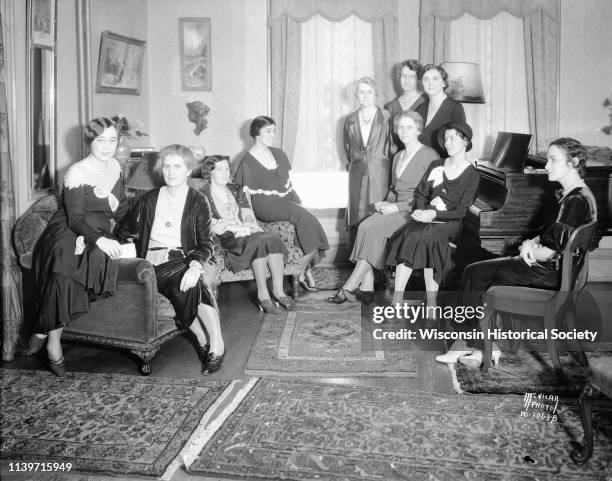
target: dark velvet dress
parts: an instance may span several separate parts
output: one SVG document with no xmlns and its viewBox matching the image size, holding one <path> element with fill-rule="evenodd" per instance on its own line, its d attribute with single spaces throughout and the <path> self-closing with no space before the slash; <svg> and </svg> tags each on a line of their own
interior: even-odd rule
<svg viewBox="0 0 612 481">
<path fill-rule="evenodd" d="M 123 186 L 123 180 L 118 176 L 117 180 L 110 191 L 113 197 L 98 188 L 86 183 L 86 179 L 82 178 L 78 181 L 78 185 L 66 183 L 63 193 L 63 205 L 52 218 L 36 244 L 33 254 L 33 269 L 36 285 L 37 323 L 34 330 L 38 333 L 47 333 L 52 330 L 65 326 L 81 315 L 89 311 L 91 301 L 95 300 L 97 296 L 109 296 L 115 294 L 118 269 L 118 260 L 112 260 L 94 244 L 101 236 L 111 238 L 111 219 L 118 220 L 126 213 L 128 205 Z M 76 253 L 77 237 L 82 236 L 85 244 L 84 249 L 81 253 Z M 67 173 L 66 178 L 82 175 L 75 172 L 81 169 L 76 163 Z M 111 209 L 111 203 L 115 204 L 115 209 Z"/>
<path fill-rule="evenodd" d="M 300 205 L 300 199 L 292 188 L 289 173 L 291 166 L 285 153 L 280 149 L 271 147 L 270 150 L 277 163 L 277 167 L 273 169 L 266 169 L 252 154 L 247 153 L 241 162 L 234 177 L 234 182 L 251 195 L 251 202 L 256 218 L 265 222 L 288 221 L 295 226 L 297 243 L 305 254 L 315 251 L 323 251 L 329 248 L 327 237 L 320 223 L 313 214 Z"/>
<path fill-rule="evenodd" d="M 180 291 L 180 283 L 191 262 L 196 261 L 204 265 L 214 259 L 214 244 L 212 236 L 210 207 L 206 198 L 190 187 L 184 205 L 180 228 L 182 253 L 174 250 L 166 262 L 154 266 L 158 291 L 170 300 L 175 310 L 175 318 L 178 328 L 187 329 L 195 319 L 199 304 L 205 304 L 216 308 L 216 302 L 210 288 L 201 277 L 194 287 L 184 292 Z M 117 236 L 123 240 L 134 240 L 138 257 L 146 258 L 150 240 L 160 188 L 143 194 L 117 227 Z"/>
<path fill-rule="evenodd" d="M 531 266 L 527 265 L 520 256 L 512 257 L 505 257 L 473 263 L 466 268 L 463 275 L 463 305 L 482 306 L 483 293 L 490 287 L 497 285 L 520 286 L 554 290 L 559 288 L 560 280 L 561 253 L 571 235 L 575 229 L 596 219 L 596 204 L 593 194 L 587 186 L 575 188 L 560 200 L 559 207 L 548 227 L 543 230 L 540 236 L 540 244 L 558 253 L 550 261 L 541 261 Z"/>
<path fill-rule="evenodd" d="M 227 231 L 221 234 L 216 234 L 219 240 L 222 248 L 226 266 L 234 273 L 251 268 L 253 260 L 265 258 L 270 254 L 282 254 L 286 261 L 287 251 L 282 241 L 278 236 L 271 232 L 256 232 L 247 236 L 237 237 L 231 232 Z M 236 185 L 228 185 L 227 187 L 234 196 L 236 203 L 235 207 L 239 209 L 246 208 L 250 209 L 250 206 L 245 198 L 244 194 Z M 218 220 L 224 218 L 220 214 L 210 190 L 210 184 L 207 184 L 203 191 L 207 197 L 210 205 L 213 218 Z"/>
<path fill-rule="evenodd" d="M 450 181 L 443 172 L 444 160 L 440 159 L 432 162 L 418 186 L 414 196 L 414 209 L 436 209 L 436 216 L 432 223 L 423 223 L 413 220 L 391 237 L 388 243 L 387 265 L 393 266 L 404 264 L 414 269 L 432 268 L 434 279 L 439 285 L 445 274 L 452 268 L 450 242 L 460 233 L 463 219 L 469 207 L 473 202 L 477 192 L 480 176 L 476 168 L 470 165 L 456 178 Z"/>
<path fill-rule="evenodd" d="M 423 117 L 424 127 L 419 139 L 422 143 L 435 149 L 442 158 L 448 155 L 443 147 L 439 145 L 437 140 L 438 134 L 441 128 L 450 122 L 461 123 L 465 123 L 466 118 L 463 106 L 459 102 L 447 97 L 442 103 L 434 116 L 429 123 L 425 125 L 428 116 L 429 106 L 429 98 L 426 97 L 425 101 L 414 110 Z"/>
</svg>

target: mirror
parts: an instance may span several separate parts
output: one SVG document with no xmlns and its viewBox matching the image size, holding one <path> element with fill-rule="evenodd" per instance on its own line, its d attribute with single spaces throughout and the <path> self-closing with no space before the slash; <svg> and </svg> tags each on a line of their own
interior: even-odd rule
<svg viewBox="0 0 612 481">
<path fill-rule="evenodd" d="M 55 190 L 56 148 L 55 69 L 55 2 L 51 0 L 47 2 L 38 0 L 29 0 L 29 37 L 28 48 L 29 52 L 28 73 L 28 134 L 30 185 L 31 189 L 30 198 L 34 199 L 48 192 Z"/>
</svg>

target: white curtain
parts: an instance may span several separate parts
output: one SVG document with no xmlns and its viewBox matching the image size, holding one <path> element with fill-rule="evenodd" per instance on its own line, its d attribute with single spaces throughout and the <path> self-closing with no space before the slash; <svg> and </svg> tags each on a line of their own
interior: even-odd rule
<svg viewBox="0 0 612 481">
<path fill-rule="evenodd" d="M 517 18 L 506 12 L 501 12 L 491 19 L 480 20 L 468 14 L 450 22 L 447 61 L 463 61 L 479 63 L 485 95 L 485 104 L 463 104 L 468 122 L 472 127 L 474 132 L 473 147 L 470 157 L 474 159 L 488 158 L 491 153 L 498 131 L 505 131 L 521 133 L 530 133 L 529 124 L 523 27 L 523 19 Z"/>
<path fill-rule="evenodd" d="M 316 208 L 345 207 L 348 185 L 342 141 L 342 127 L 345 116 L 357 108 L 354 92 L 354 81 L 363 76 L 374 77 L 373 44 L 373 24 L 352 15 L 342 21 L 334 22 L 327 20 L 319 15 L 315 15 L 301 26 L 301 72 L 296 147 L 292 164 L 293 172 L 292 177 L 294 185 L 305 206 Z"/>
</svg>

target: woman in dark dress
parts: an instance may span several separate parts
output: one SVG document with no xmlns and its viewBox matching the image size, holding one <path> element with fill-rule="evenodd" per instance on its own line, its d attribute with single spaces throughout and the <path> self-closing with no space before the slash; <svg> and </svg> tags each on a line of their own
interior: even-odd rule
<svg viewBox="0 0 612 481">
<path fill-rule="evenodd" d="M 391 128 L 393 124 L 394 119 L 399 113 L 407 111 L 414 111 L 420 105 L 425 102 L 425 98 L 419 89 L 421 76 L 422 66 L 418 60 L 412 59 L 402 62 L 398 67 L 397 74 L 402 91 L 401 95 L 384 105 L 384 109 L 388 111 L 390 115 Z M 404 149 L 404 145 L 392 127 L 393 132 L 392 136 L 395 146 L 394 153 Z"/>
<path fill-rule="evenodd" d="M 35 334 L 31 337 L 28 351 L 31 355 L 41 349 L 46 342 L 50 370 L 58 376 L 63 376 L 66 370 L 60 341 L 64 327 L 89 310 L 91 301 L 97 296 L 106 296 L 115 294 L 118 268 L 117 260 L 121 253 L 120 243 L 111 236 L 111 219 L 118 220 L 124 215 L 128 207 L 121 176 L 121 168 L 114 156 L 118 141 L 118 132 L 112 120 L 101 117 L 91 121 L 84 127 L 84 140 L 90 149 L 90 155 L 69 167 L 64 179 L 63 204 L 53 217 L 36 244 L 33 254 L 33 268 L 36 285 L 37 312 Z"/>
<path fill-rule="evenodd" d="M 426 288 L 428 293 L 428 302 L 433 304 L 441 281 L 445 274 L 451 267 L 451 253 L 449 242 L 460 232 L 463 218 L 475 198 L 480 178 L 479 173 L 466 156 L 466 152 L 472 148 L 472 133 L 470 125 L 450 123 L 439 132 L 439 140 L 444 146 L 450 157 L 432 162 L 418 186 L 414 196 L 414 209 L 411 215 L 411 221 L 388 241 L 387 265 L 395 266 L 395 281 L 394 302 L 400 302 L 403 298 L 405 287 L 414 269 L 423 268 Z"/>
<path fill-rule="evenodd" d="M 346 222 L 348 233 L 348 249 L 352 251 L 359 222 L 374 212 L 374 204 L 383 200 L 388 192 L 390 177 L 390 164 L 392 145 L 390 115 L 375 104 L 376 96 L 376 82 L 369 77 L 364 77 L 357 80 L 355 93 L 360 105 L 358 110 L 348 115 L 344 123 L 343 136 L 344 149 L 348 163 L 347 167 L 349 178 L 349 196 L 346 214 Z"/>
<path fill-rule="evenodd" d="M 287 310 L 295 310 L 295 302 L 284 293 L 283 280 L 284 258 L 286 258 L 287 252 L 280 238 L 272 232 L 265 232 L 258 226 L 253 212 L 243 192 L 229 185 L 230 177 L 230 166 L 226 157 L 212 156 L 207 158 L 205 166 L 209 173 L 210 181 L 203 190 L 210 203 L 212 214 L 212 229 L 219 239 L 224 252 L 226 264 L 232 272 L 238 272 L 252 267 L 257 286 L 260 309 L 268 313 L 279 313 L 283 311 L 271 300 L 267 285 L 266 269 L 269 268 L 272 280 L 274 299 Z"/>
<path fill-rule="evenodd" d="M 180 329 L 189 329 L 195 336 L 198 343 L 198 355 L 202 364 L 202 374 L 207 375 L 219 370 L 224 357 L 225 348 L 220 326 L 219 314 L 213 294 L 202 278 L 202 272 L 213 257 L 214 243 L 212 236 L 210 207 L 206 198 L 187 185 L 187 180 L 196 162 L 192 152 L 184 146 L 173 144 L 161 149 L 158 164 L 166 185 L 147 192 L 141 196 L 117 228 L 117 234 L 121 239 L 135 242 L 138 257 L 145 258 L 154 265 L 158 291 L 170 300 L 175 310 L 175 320 Z M 209 343 L 205 329 L 210 339 Z"/>
<path fill-rule="evenodd" d="M 448 75 L 443 68 L 432 64 L 429 64 L 423 67 L 422 80 L 422 84 L 426 97 L 425 101 L 415 109 L 423 117 L 425 125 L 424 129 L 419 139 L 423 144 L 431 147 L 437 150 L 439 154 L 443 157 L 447 155 L 444 149 L 444 145 L 437 142 L 438 135 L 442 127 L 450 123 L 455 123 L 462 124 L 466 122 L 465 112 L 461 103 L 449 98 L 444 91 L 448 86 Z"/>
<path fill-rule="evenodd" d="M 553 290 L 558 289 L 561 281 L 561 254 L 568 240 L 575 229 L 597 219 L 596 202 L 592 192 L 583 180 L 588 153 L 583 145 L 575 139 L 567 138 L 559 138 L 551 143 L 548 150 L 548 160 L 546 166 L 549 181 L 560 183 L 561 188 L 558 212 L 554 213 L 550 223 L 539 236 L 524 241 L 519 248 L 520 256 L 506 257 L 473 263 L 466 268 L 463 275 L 463 306 L 482 306 L 483 296 L 488 288 L 496 285 L 533 287 Z M 460 362 L 471 367 L 479 367 L 482 361 L 482 351 L 469 349 L 464 341 L 457 341 L 446 354 L 436 357 L 438 362 L 451 363 Z M 492 357 L 496 364 L 501 353 L 494 344 Z M 469 329 L 473 326 L 464 326 Z"/>
<path fill-rule="evenodd" d="M 327 237 L 320 223 L 314 215 L 300 205 L 300 199 L 292 187 L 289 173 L 291 166 L 285 152 L 272 146 L 275 137 L 276 125 L 272 118 L 265 116 L 257 116 L 250 125 L 250 134 L 256 142 L 240 163 L 234 178 L 235 183 L 239 185 L 248 196 L 257 219 L 266 222 L 287 221 L 294 225 L 296 233 L 296 240 L 303 252 L 299 282 L 303 289 L 310 291 L 317 290 L 310 268 L 315 256 L 329 248 Z"/>
</svg>

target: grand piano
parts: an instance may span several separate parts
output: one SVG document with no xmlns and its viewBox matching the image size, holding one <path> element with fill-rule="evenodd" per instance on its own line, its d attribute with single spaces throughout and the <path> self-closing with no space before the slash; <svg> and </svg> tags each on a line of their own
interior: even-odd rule
<svg viewBox="0 0 612 481">
<path fill-rule="evenodd" d="M 545 155 L 528 155 L 529 136 L 522 134 L 515 134 L 500 132 L 490 161 L 478 161 L 477 165 L 481 178 L 478 195 L 465 217 L 463 236 L 465 262 L 471 262 L 487 258 L 493 255 L 515 255 L 518 251 L 518 247 L 523 239 L 535 236 L 554 212 L 557 202 L 553 192 L 561 186 L 557 183 L 549 182 L 544 167 L 546 163 Z M 612 235 L 610 181 L 612 174 L 612 163 L 590 160 L 587 163 L 585 181 L 595 195 L 598 209 L 598 225 L 592 248 L 597 247 L 602 235 Z"/>
</svg>

